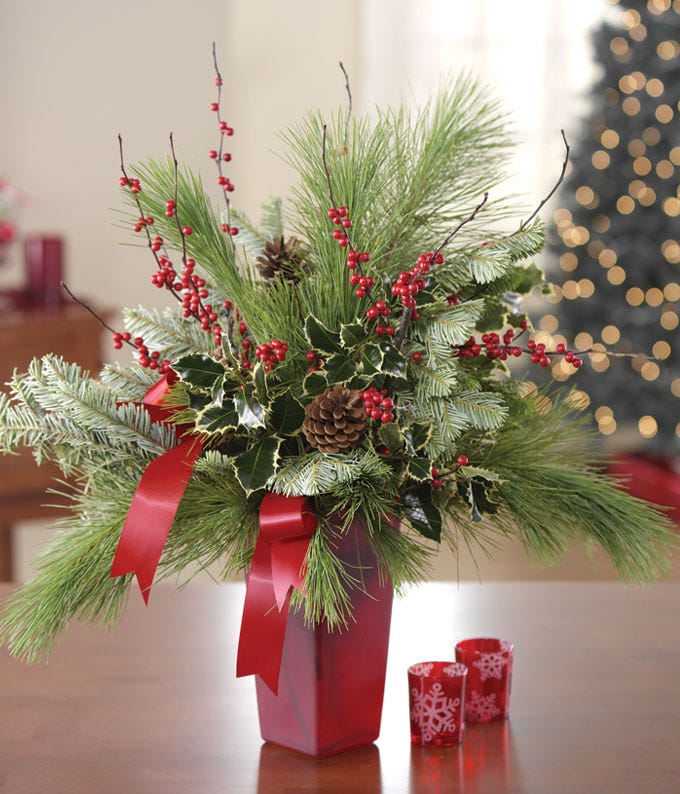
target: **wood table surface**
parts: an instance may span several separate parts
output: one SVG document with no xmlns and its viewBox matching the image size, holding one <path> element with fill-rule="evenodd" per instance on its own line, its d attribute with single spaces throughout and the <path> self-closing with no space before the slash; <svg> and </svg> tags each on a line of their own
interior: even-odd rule
<svg viewBox="0 0 680 794">
<path fill-rule="evenodd" d="M 4 794 L 180 794 L 336 792 L 441 792 L 543 794 L 609 793 L 679 794 L 680 790 L 680 583 L 634 588 L 611 583 L 514 583 L 500 584 L 425 584 L 395 602 L 381 736 L 374 745 L 318 761 L 260 741 L 252 679 L 235 679 L 235 661 L 244 586 L 197 584 L 181 592 L 157 585 L 146 609 L 135 592 L 122 622 L 115 632 L 73 624 L 46 666 L 26 666 L 0 651 L 0 791 Z M 499 636 L 516 644 L 511 716 L 505 723 L 468 726 L 461 747 L 429 750 L 410 746 L 406 667 L 417 661 L 452 658 L 456 640 L 479 635 Z M 0 586 L 0 597 L 11 592 L 11 586 Z"/>
</svg>

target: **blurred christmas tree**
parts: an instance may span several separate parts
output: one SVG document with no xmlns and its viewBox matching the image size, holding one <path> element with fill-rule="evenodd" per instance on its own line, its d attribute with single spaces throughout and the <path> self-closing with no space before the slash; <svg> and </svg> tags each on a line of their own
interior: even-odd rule
<svg viewBox="0 0 680 794">
<path fill-rule="evenodd" d="M 680 124 L 680 0 L 614 0 L 619 22 L 602 24 L 594 34 L 595 55 L 603 71 L 593 91 L 593 110 L 581 139 L 575 143 L 571 170 L 562 194 L 564 206 L 555 213 L 552 248 L 559 258 L 559 270 L 556 276 L 555 313 L 541 317 L 540 328 L 549 335 L 559 327 L 566 339 L 553 336 L 553 341 L 573 341 L 577 348 L 646 354 L 620 358 L 594 353 L 575 378 L 590 399 L 601 434 L 612 437 L 613 448 L 669 457 L 680 454 L 680 341 L 678 337 L 680 286 Z M 555 376 L 563 380 L 572 373 L 556 364 Z"/>
</svg>

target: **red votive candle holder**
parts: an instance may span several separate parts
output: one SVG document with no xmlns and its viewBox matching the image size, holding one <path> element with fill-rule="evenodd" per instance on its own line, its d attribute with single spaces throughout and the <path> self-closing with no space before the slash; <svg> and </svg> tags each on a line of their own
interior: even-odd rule
<svg viewBox="0 0 680 794">
<path fill-rule="evenodd" d="M 29 236 L 25 242 L 26 268 L 28 280 L 28 290 L 32 301 L 36 307 L 47 309 L 57 308 L 61 305 L 63 298 L 61 282 L 63 277 L 63 238 L 56 236 L 36 236 Z"/>
<path fill-rule="evenodd" d="M 456 661 L 468 667 L 467 697 L 465 704 L 465 718 L 467 722 L 488 722 L 507 718 L 509 712 L 514 648 L 509 642 L 494 638 L 475 638 L 463 640 L 455 646 Z"/>
<path fill-rule="evenodd" d="M 412 743 L 427 747 L 447 747 L 461 744 L 464 725 L 464 708 L 467 670 L 465 665 L 449 661 L 415 663 L 408 670 L 411 739 Z"/>
</svg>

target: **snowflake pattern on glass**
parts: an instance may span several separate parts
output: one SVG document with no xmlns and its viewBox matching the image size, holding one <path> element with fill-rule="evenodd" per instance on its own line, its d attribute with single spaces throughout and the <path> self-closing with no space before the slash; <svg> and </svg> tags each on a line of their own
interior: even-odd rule
<svg viewBox="0 0 680 794">
<path fill-rule="evenodd" d="M 478 722 L 486 722 L 498 716 L 501 712 L 495 703 L 496 696 L 494 692 L 486 696 L 480 695 L 480 693 L 472 690 L 466 702 L 465 710 L 467 718 Z"/>
<path fill-rule="evenodd" d="M 467 671 L 466 666 L 460 663 L 452 663 L 442 669 L 442 673 L 447 676 L 454 677 L 464 675 Z"/>
<path fill-rule="evenodd" d="M 429 676 L 435 663 L 421 663 L 412 666 L 411 671 L 414 675 L 419 676 Z"/>
<path fill-rule="evenodd" d="M 502 651 L 494 653 L 484 653 L 478 652 L 480 657 L 479 659 L 473 662 L 473 666 L 479 669 L 481 674 L 481 680 L 484 681 L 490 678 L 501 679 L 503 674 L 503 669 L 508 663 L 508 659 L 507 652 Z"/>
<path fill-rule="evenodd" d="M 423 741 L 430 742 L 439 734 L 455 732 L 456 728 L 455 716 L 460 704 L 460 698 L 448 698 L 444 692 L 440 683 L 434 683 L 429 690 L 420 693 L 415 687 L 412 691 L 412 698 L 411 717 L 420 729 Z"/>
</svg>

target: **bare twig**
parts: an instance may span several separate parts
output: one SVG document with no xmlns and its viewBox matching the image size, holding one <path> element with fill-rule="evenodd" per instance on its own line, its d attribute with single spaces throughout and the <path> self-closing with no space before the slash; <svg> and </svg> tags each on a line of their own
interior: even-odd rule
<svg viewBox="0 0 680 794">
<path fill-rule="evenodd" d="M 98 314 L 87 304 L 77 297 L 70 289 L 64 281 L 61 281 L 60 284 L 67 294 L 78 304 L 93 316 L 100 324 L 104 328 L 113 334 L 119 333 L 112 327 Z M 128 340 L 124 339 L 121 334 L 121 340 L 136 350 L 136 346 Z"/>
<path fill-rule="evenodd" d="M 460 230 L 464 226 L 473 220 L 488 200 L 488 192 L 485 192 L 481 201 L 468 216 L 460 221 L 447 236 L 433 254 L 432 259 L 444 249 L 444 248 Z"/>
<path fill-rule="evenodd" d="M 348 105 L 345 122 L 345 130 L 344 145 L 347 149 L 349 137 L 349 125 L 351 118 L 353 107 L 352 93 L 351 92 L 349 77 L 344 65 L 340 60 L 339 65 L 345 79 L 345 86 L 348 99 Z"/>
<path fill-rule="evenodd" d="M 525 229 L 528 224 L 536 217 L 542 208 L 554 194 L 564 179 L 567 167 L 569 161 L 570 149 L 564 130 L 560 130 L 565 147 L 565 155 L 560 175 L 553 187 L 544 199 L 539 204 L 531 215 L 519 225 L 518 233 Z"/>
</svg>

